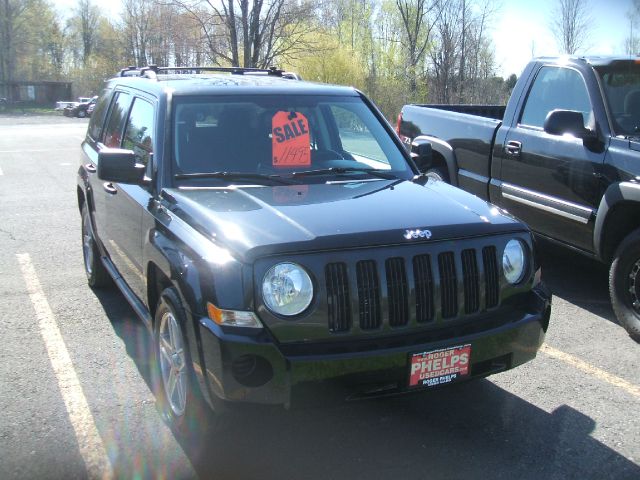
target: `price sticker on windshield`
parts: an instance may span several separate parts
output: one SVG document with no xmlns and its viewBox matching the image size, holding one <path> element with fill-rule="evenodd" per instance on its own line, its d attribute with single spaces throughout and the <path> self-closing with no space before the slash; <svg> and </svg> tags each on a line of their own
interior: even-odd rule
<svg viewBox="0 0 640 480">
<path fill-rule="evenodd" d="M 309 125 L 307 118 L 300 112 L 295 112 L 279 111 L 272 117 L 272 165 L 275 167 L 285 168 L 298 167 L 309 167 L 311 164 L 311 159 Z"/>
</svg>

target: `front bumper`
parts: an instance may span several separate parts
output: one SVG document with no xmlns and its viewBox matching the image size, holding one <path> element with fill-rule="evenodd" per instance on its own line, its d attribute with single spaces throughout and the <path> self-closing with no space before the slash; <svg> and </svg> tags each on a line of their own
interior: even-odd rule
<svg viewBox="0 0 640 480">
<path fill-rule="evenodd" d="M 541 283 L 531 293 L 531 301 L 519 311 L 511 310 L 495 316 L 486 322 L 487 329 L 467 328 L 457 329 L 455 336 L 446 331 L 434 330 L 426 335 L 400 336 L 382 339 L 325 344 L 293 345 L 276 343 L 266 330 L 257 335 L 239 335 L 225 331 L 206 317 L 198 321 L 202 363 L 195 368 L 208 399 L 214 396 L 227 401 L 290 405 L 320 386 L 322 391 L 335 393 L 339 398 L 346 399 L 405 393 L 415 390 L 408 387 L 410 355 L 460 345 L 471 344 L 470 374 L 465 379 L 479 378 L 510 369 L 534 359 L 543 341 L 549 322 L 551 307 L 551 296 Z"/>
</svg>

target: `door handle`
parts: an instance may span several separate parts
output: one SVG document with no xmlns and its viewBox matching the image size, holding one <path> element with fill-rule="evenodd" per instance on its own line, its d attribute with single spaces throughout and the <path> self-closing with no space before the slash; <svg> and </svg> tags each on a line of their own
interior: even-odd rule
<svg viewBox="0 0 640 480">
<path fill-rule="evenodd" d="M 106 192 L 113 195 L 117 193 L 117 189 L 111 182 L 107 182 L 103 184 L 103 187 Z"/>
<path fill-rule="evenodd" d="M 520 156 L 522 148 L 522 143 L 518 141 L 508 141 L 504 148 L 505 153 L 510 156 Z"/>
<path fill-rule="evenodd" d="M 95 166 L 96 165 L 90 164 L 92 163 L 88 163 L 84 165 L 86 170 L 90 173 L 95 173 L 97 170 Z"/>
</svg>

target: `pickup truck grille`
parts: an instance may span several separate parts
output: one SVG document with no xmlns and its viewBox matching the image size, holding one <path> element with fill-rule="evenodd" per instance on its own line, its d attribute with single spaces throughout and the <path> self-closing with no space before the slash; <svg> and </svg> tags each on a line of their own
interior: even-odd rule
<svg viewBox="0 0 640 480">
<path fill-rule="evenodd" d="M 361 260 L 352 265 L 345 262 L 328 263 L 325 272 L 329 329 L 331 333 L 349 332 L 354 328 L 352 317 L 357 319 L 357 328 L 363 331 L 379 329 L 385 322 L 391 327 L 405 327 L 413 317 L 418 324 L 426 324 L 436 321 L 444 321 L 472 314 L 498 306 L 500 298 L 499 271 L 495 246 L 486 246 L 480 250 L 466 249 L 459 252 L 447 251 L 432 255 L 422 254 L 411 257 L 392 257 L 383 261 Z M 355 281 L 351 284 L 348 273 L 355 268 Z M 350 291 L 355 285 L 355 296 L 353 304 Z"/>
</svg>

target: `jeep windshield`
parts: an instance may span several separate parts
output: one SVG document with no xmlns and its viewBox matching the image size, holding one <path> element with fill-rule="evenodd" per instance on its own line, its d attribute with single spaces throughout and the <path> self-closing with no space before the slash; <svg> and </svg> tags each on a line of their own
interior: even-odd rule
<svg viewBox="0 0 640 480">
<path fill-rule="evenodd" d="M 331 177 L 380 180 L 389 179 L 411 179 L 414 175 L 402 152 L 378 118 L 358 96 L 253 95 L 174 97 L 173 134 L 174 146 L 172 171 L 174 180 L 179 186 L 188 183 L 208 184 L 212 182 L 234 184 L 273 184 L 276 178 L 296 182 L 325 182 Z"/>
<path fill-rule="evenodd" d="M 640 135 L 640 64 L 630 61 L 618 61 L 606 66 L 600 66 L 595 68 L 600 80 L 612 121 L 612 124 L 615 134 L 629 137 Z"/>
</svg>

